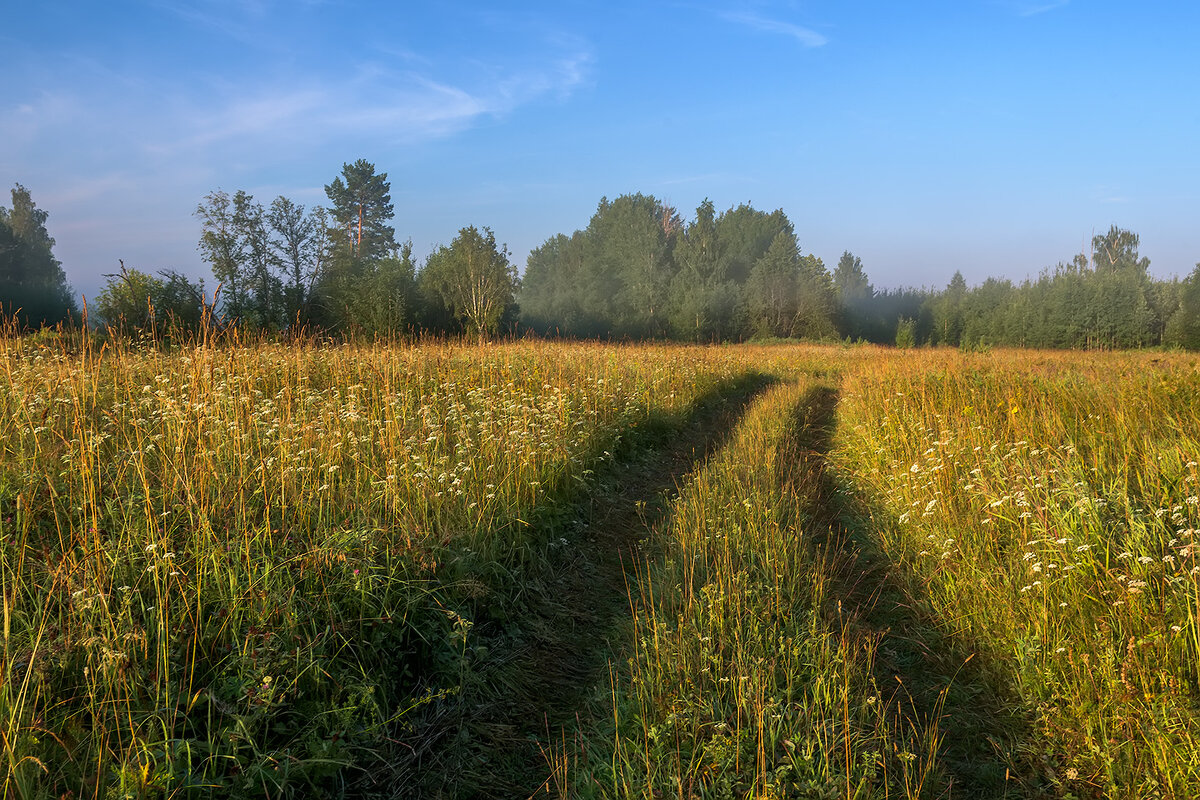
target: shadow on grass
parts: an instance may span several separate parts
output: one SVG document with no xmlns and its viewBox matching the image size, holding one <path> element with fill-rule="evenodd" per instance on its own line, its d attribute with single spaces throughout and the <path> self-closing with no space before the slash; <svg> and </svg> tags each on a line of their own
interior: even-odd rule
<svg viewBox="0 0 1200 800">
<path fill-rule="evenodd" d="M 593 694 L 608 689 L 607 661 L 630 616 L 624 565 L 637 558 L 640 542 L 670 512 L 670 496 L 687 476 L 723 445 L 755 397 L 776 381 L 768 375 L 749 373 L 726 382 L 701 396 L 684 416 L 653 416 L 624 433 L 612 449 L 612 458 L 593 465 L 592 479 L 543 502 L 531 522 L 537 549 L 500 566 L 504 591 L 493 589 L 476 600 L 466 600 L 454 611 L 471 620 L 470 634 L 463 638 L 458 687 L 420 709 L 396 753 L 399 760 L 369 782 L 388 781 L 392 796 L 461 797 L 537 797 L 556 791 L 547 777 L 564 740 L 575 729 Z"/>
<path fill-rule="evenodd" d="M 1029 754 L 1033 727 L 1019 711 L 1010 671 L 1000 655 L 952 630 L 934 611 L 918 577 L 889 557 L 870 522 L 880 514 L 852 485 L 841 485 L 826 467 L 836 428 L 837 389 L 819 385 L 808 392 L 796 409 L 778 456 L 785 490 L 796 493 L 809 517 L 811 532 L 805 534 L 816 561 L 829 564 L 830 606 L 821 611 L 833 629 L 843 629 L 847 644 L 872 638 L 879 642 L 872 672 L 883 699 L 887 727 L 915 741 L 937 741 L 936 765 L 921 795 L 946 797 L 1008 797 L 1041 796 L 1050 791 Z"/>
</svg>

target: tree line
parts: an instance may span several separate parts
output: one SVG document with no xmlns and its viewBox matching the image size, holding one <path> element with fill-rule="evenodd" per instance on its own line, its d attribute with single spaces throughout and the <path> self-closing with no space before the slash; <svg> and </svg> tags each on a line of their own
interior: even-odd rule
<svg viewBox="0 0 1200 800">
<path fill-rule="evenodd" d="M 781 209 L 766 213 L 744 204 L 718 214 L 711 200 L 700 204 L 693 219 L 685 222 L 674 208 L 653 196 L 637 194 L 602 200 L 585 229 L 552 237 L 529 254 L 520 294 L 522 324 L 536 333 L 579 337 L 668 338 L 692 341 L 742 340 L 753 337 L 834 339 L 838 334 L 838 304 L 833 279 L 819 258 L 801 252 L 792 223 Z"/>
<path fill-rule="evenodd" d="M 973 348 L 993 346 L 1070 349 L 1120 349 L 1161 346 L 1200 350 L 1200 264 L 1185 278 L 1156 279 L 1149 274 L 1149 259 L 1139 255 L 1139 236 L 1113 225 L 1107 232 L 1093 236 L 1090 253 L 1082 253 L 1019 283 L 992 277 L 970 288 L 960 272 L 956 272 L 943 290 L 905 290 L 877 293 L 865 280 L 852 291 L 842 291 L 846 336 L 903 345 L 931 344 Z"/>
<path fill-rule="evenodd" d="M 958 271 L 944 289 L 874 289 L 859 257 L 846 250 L 830 273 L 818 257 L 802 254 L 792 225 L 782 210 L 766 213 L 744 204 L 717 215 L 709 200 L 700 205 L 693 220 L 684 224 L 671 206 L 639 193 L 602 201 L 586 229 L 553 237 L 530 254 L 520 294 L 522 323 L 537 333 L 590 337 L 661 337 L 697 341 L 739 341 L 757 338 L 839 339 L 911 346 L 934 345 L 963 347 L 1012 346 L 1042 348 L 1111 349 L 1166 345 L 1200 350 L 1200 265 L 1185 279 L 1156 280 L 1149 273 L 1150 260 L 1139 255 L 1139 236 L 1116 226 L 1093 238 L 1090 250 L 1020 283 L 991 277 L 972 289 Z"/>
<path fill-rule="evenodd" d="M 115 329 L 165 336 L 209 324 L 265 332 L 289 330 L 372 336 L 443 334 L 488 337 L 502 333 L 604 339 L 668 339 L 703 342 L 785 339 L 866 341 L 904 346 L 1123 348 L 1161 345 L 1200 349 L 1200 264 L 1186 279 L 1154 279 L 1134 233 L 1114 226 L 1092 240 L 1092 249 L 1020 283 L 992 277 L 972 288 L 958 271 L 944 289 L 875 290 L 859 257 L 845 251 L 831 272 L 817 256 L 802 252 L 793 224 L 781 208 L 766 213 L 745 203 L 720 212 L 706 199 L 686 221 L 668 202 L 640 193 L 601 200 L 585 228 L 552 236 L 530 253 L 522 278 L 490 228 L 465 227 L 418 266 L 410 242 L 396 240 L 389 177 L 361 158 L 343 169 L 325 189 L 328 205 L 308 208 L 282 195 L 265 205 L 246 192 L 212 191 L 198 205 L 199 251 L 212 270 L 214 290 L 171 269 L 152 274 L 120 265 L 90 306 L 91 321 Z M 0 208 L 0 311 L 26 328 L 76 319 L 79 314 L 45 226 L 47 213 L 36 208 L 28 190 L 18 184 L 12 191 L 13 209 Z"/>
<path fill-rule="evenodd" d="M 347 165 L 324 190 L 330 205 L 308 208 L 282 195 L 265 206 L 245 191 L 212 191 L 194 211 L 201 227 L 198 249 L 211 268 L 216 287 L 211 303 L 212 318 L 220 325 L 259 331 L 299 330 L 347 335 L 383 336 L 437 331 L 490 337 L 516 324 L 517 274 L 506 249 L 488 228 L 464 227 L 449 245 L 439 246 L 418 270 L 410 241 L 398 242 L 391 222 L 394 212 L 387 173 L 377 173 L 374 165 L 362 159 Z M 115 276 L 96 301 L 101 318 L 145 326 L 148 322 L 140 309 L 157 305 L 157 321 L 190 319 L 197 304 L 176 294 L 162 296 L 166 281 L 139 273 Z M 145 301 L 145 285 L 152 287 L 150 304 Z M 203 297 L 202 284 L 192 288 Z"/>
</svg>

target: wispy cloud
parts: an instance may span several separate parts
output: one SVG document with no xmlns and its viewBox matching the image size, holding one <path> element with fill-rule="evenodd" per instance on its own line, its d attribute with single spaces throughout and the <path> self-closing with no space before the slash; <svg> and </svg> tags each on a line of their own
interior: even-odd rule
<svg viewBox="0 0 1200 800">
<path fill-rule="evenodd" d="M 1050 0 L 1047 2 L 1036 3 L 1026 2 L 1017 2 L 1011 6 L 1017 14 L 1022 17 L 1029 17 L 1039 15 L 1065 6 L 1069 4 L 1070 0 Z"/>
<path fill-rule="evenodd" d="M 418 51 L 399 44 L 392 53 L 371 46 L 307 69 L 297 69 L 286 53 L 253 70 L 194 64 L 178 73 L 147 68 L 147 62 L 103 59 L 79 51 L 64 51 L 44 59 L 30 47 L 24 56 L 31 78 L 12 92 L 0 93 L 0 190 L 18 181 L 32 188 L 39 206 L 52 210 L 51 231 L 60 240 L 56 251 L 79 289 L 95 293 L 101 272 L 112 271 L 118 257 L 140 266 L 197 264 L 193 210 L 204 193 L 218 187 L 247 188 L 266 201 L 275 192 L 314 204 L 324 201 L 312 163 L 332 171 L 343 158 L 359 155 L 378 160 L 382 169 L 394 168 L 395 153 L 411 152 L 410 147 L 451 137 L 488 119 L 503 119 L 539 102 L 563 102 L 591 80 L 594 56 L 586 39 L 529 36 L 523 48 L 500 47 L 481 53 L 470 63 L 432 48 Z M 195 15 L 180 0 L 150 0 L 156 7 L 232 38 L 247 35 L 243 22 L 281 3 L 214 0 L 197 3 Z"/>
<path fill-rule="evenodd" d="M 499 73 L 479 85 L 465 86 L 443 81 L 422 72 L 391 70 L 377 66 L 362 66 L 354 76 L 337 82 L 315 76 L 299 80 L 292 78 L 284 84 L 267 82 L 188 102 L 165 132 L 168 138 L 146 143 L 148 151 L 165 155 L 240 142 L 250 147 L 274 143 L 278 146 L 313 145 L 348 136 L 397 143 L 428 141 L 461 132 L 483 116 L 502 117 L 544 97 L 565 98 L 586 79 L 590 57 L 585 54 L 558 59 L 540 67 Z"/>
<path fill-rule="evenodd" d="M 809 28 L 792 23 L 774 19 L 748 12 L 730 12 L 720 15 L 725 19 L 762 32 L 784 35 L 793 38 L 805 47 L 813 48 L 825 45 L 828 41 L 826 37 Z"/>
<path fill-rule="evenodd" d="M 214 33 L 255 49 L 271 48 L 286 51 L 288 47 L 284 26 L 277 31 L 268 24 L 273 17 L 282 18 L 325 5 L 329 0 L 142 0 L 147 7 L 179 20 L 191 28 Z"/>
<path fill-rule="evenodd" d="M 245 43 L 252 43 L 254 38 L 246 23 L 247 18 L 261 18 L 266 7 L 260 2 L 234 3 L 215 3 L 211 2 L 193 3 L 179 2 L 179 0 L 148 0 L 148 6 L 174 15 L 187 24 L 212 31 Z"/>
<path fill-rule="evenodd" d="M 586 39 L 531 24 L 511 37 L 528 43 L 523 49 L 501 48 L 467 59 L 419 51 L 399 37 L 373 43 L 356 53 L 356 62 L 333 65 L 329 61 L 311 71 L 269 68 L 254 76 L 222 74 L 218 65 L 210 75 L 190 74 L 186 83 L 163 81 L 117 99 L 136 117 L 146 121 L 138 135 L 143 151 L 152 155 L 199 155 L 200 150 L 225 147 L 241 141 L 248 148 L 268 142 L 278 148 L 350 137 L 384 143 L 410 143 L 446 137 L 466 129 L 482 117 L 502 117 L 541 99 L 565 100 L 589 80 L 594 57 Z M 290 11 L 290 5 L 321 6 L 330 0 L 141 0 L 151 8 L 227 38 L 254 43 L 256 51 L 269 52 L 279 65 L 287 65 L 298 45 L 288 38 L 271 46 L 272 28 L 263 21 Z M 102 114 L 113 98 L 97 99 L 93 111 Z M 26 132 L 29 123 L 13 120 L 12 124 Z M 110 74 L 109 84 L 122 81 Z"/>
<path fill-rule="evenodd" d="M 184 150 L 193 151 L 215 143 L 275 136 L 282 140 L 289 139 L 288 131 L 329 103 L 328 93 L 322 90 L 308 89 L 275 90 L 263 88 L 201 104 L 191 104 L 191 110 L 177 113 L 173 120 L 169 118 L 166 133 L 169 137 L 184 134 L 179 138 L 148 140 L 145 145 L 148 152 L 168 155 Z"/>
<path fill-rule="evenodd" d="M 265 69 L 257 75 L 190 72 L 161 76 L 138 65 L 116 67 L 69 51 L 45 63 L 35 85 L 0 100 L 0 172 L 31 173 L 53 153 L 57 172 L 91 176 L 110 174 L 116 162 L 139 174 L 176 171 L 185 163 L 190 170 L 228 172 L 236 163 L 266 165 L 298 159 L 331 147 L 368 143 L 375 149 L 430 141 L 457 134 L 486 117 L 501 119 L 539 100 L 564 101 L 590 80 L 594 58 L 586 40 L 561 36 L 519 53 L 494 53 L 465 70 L 462 64 L 407 51 L 392 55 L 371 48 L 364 60 L 321 71 Z M 203 9 L 240 7 L 240 14 L 260 14 L 266 1 L 209 0 L 196 6 Z M 150 0 L 185 15 L 177 0 Z"/>
</svg>

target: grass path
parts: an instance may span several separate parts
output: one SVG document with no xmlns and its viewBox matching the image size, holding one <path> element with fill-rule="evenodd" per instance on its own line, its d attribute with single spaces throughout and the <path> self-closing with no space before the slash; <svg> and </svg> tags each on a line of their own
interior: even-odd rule
<svg viewBox="0 0 1200 800">
<path fill-rule="evenodd" d="M 847 684 L 841 702 L 854 706 L 857 743 L 844 748 L 853 774 L 870 751 L 890 747 L 894 752 L 877 756 L 881 765 L 906 760 L 905 768 L 865 782 L 860 775 L 843 783 L 847 797 L 1036 797 L 1052 793 L 1037 762 L 1034 726 L 1021 711 L 1010 666 L 983 644 L 956 633 L 937 615 L 918 578 L 889 556 L 872 529 L 872 502 L 826 469 L 837 426 L 838 389 L 818 383 L 799 394 L 774 451 L 778 489 L 795 515 L 781 520 L 807 551 L 817 600 L 810 610 L 846 665 Z M 638 585 L 656 568 L 655 533 L 670 530 L 680 502 L 679 489 L 693 480 L 736 431 L 763 383 L 711 395 L 682 430 L 662 434 L 669 439 L 636 450 L 606 473 L 596 490 L 577 504 L 578 530 L 522 623 L 526 634 L 493 649 L 491 681 L 506 683 L 505 700 L 483 709 L 469 721 L 477 760 L 454 796 L 569 797 L 580 792 L 579 775 L 587 772 L 589 737 L 608 724 L 596 716 L 611 713 L 610 664 L 628 654 L 630 595 L 646 591 Z M 707 796 L 695 785 L 680 796 Z M 602 797 L 610 791 L 597 784 L 592 789 Z"/>
<path fill-rule="evenodd" d="M 115 345 L 97 350 L 54 350 L 7 338 L 0 346 L 0 532 L 0 569 L 5 599 L 0 776 L 8 796 L 156 796 L 213 793 L 228 796 L 467 796 L 473 787 L 492 787 L 512 745 L 482 753 L 483 744 L 519 737 L 506 707 L 542 690 L 522 675 L 539 640 L 557 641 L 559 620 L 540 606 L 580 547 L 569 524 L 614 459 L 628 461 L 649 441 L 686 423 L 705 393 L 731 388 L 752 366 L 728 353 L 685 348 L 610 348 L 524 343 L 490 347 L 291 347 L 277 344 L 150 350 Z"/>
<path fill-rule="evenodd" d="M 437 777 L 421 787 L 426 796 L 507 798 L 556 796 L 565 790 L 566 766 L 579 746 L 578 731 L 590 723 L 586 716 L 602 706 L 593 700 L 609 692 L 608 664 L 627 634 L 630 612 L 627 567 L 648 556 L 641 548 L 650 530 L 666 521 L 678 486 L 726 441 L 751 402 L 771 380 L 753 372 L 700 398 L 683 424 L 636 432 L 623 455 L 603 469 L 587 490 L 555 511 L 556 523 L 565 527 L 543 575 L 529 587 L 527 609 L 513 620 L 487 620 L 486 613 L 476 619 L 475 634 L 488 655 L 462 695 L 431 727 L 431 736 L 440 742 L 413 763 L 411 773 Z"/>
<path fill-rule="evenodd" d="M 1034 797 L 1051 793 L 1036 758 L 1034 725 L 1020 710 L 1011 666 L 937 613 L 925 586 L 889 554 L 873 523 L 873 501 L 827 466 L 835 439 L 839 393 L 827 379 L 780 383 L 752 405 L 724 447 L 689 472 L 671 506 L 642 520 L 654 555 L 626 574 L 634 610 L 632 630 L 618 627 L 616 673 L 607 695 L 593 694 L 593 717 L 565 727 L 551 759 L 554 772 L 541 790 L 550 796 L 715 798 Z M 554 737 L 561 716 L 544 730 Z"/>
<path fill-rule="evenodd" d="M 1036 765 L 1030 761 L 1032 725 L 1020 712 L 1009 666 L 981 643 L 955 634 L 935 615 L 918 579 L 889 557 L 872 531 L 870 501 L 850 486 L 840 485 L 825 467 L 835 433 L 838 392 L 830 387 L 814 387 L 799 404 L 784 447 L 780 449 L 786 491 L 796 492 L 814 520 L 807 539 L 819 561 L 830 565 L 827 602 L 821 612 L 831 625 L 843 631 L 843 647 L 862 650 L 861 643 L 874 642 L 873 675 L 889 727 L 925 742 L 925 751 L 916 755 L 930 767 L 921 778 L 922 796 L 1014 797 L 1039 795 L 1044 789 Z"/>
<path fill-rule="evenodd" d="M 533 797 L 611 798 L 1194 797 L 1200 784 L 1200 465 L 1200 367 L 1194 355 L 915 351 L 812 347 L 704 348 L 579 345 L 247 347 L 53 349 L 32 340 L 0 339 L 0 572 L 4 592 L 0 748 L 5 796 Z"/>
</svg>

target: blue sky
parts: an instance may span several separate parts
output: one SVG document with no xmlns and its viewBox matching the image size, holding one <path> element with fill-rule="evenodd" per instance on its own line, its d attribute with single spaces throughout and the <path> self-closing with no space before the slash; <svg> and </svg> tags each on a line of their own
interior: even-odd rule
<svg viewBox="0 0 1200 800">
<path fill-rule="evenodd" d="M 721 210 L 747 201 L 764 210 L 783 208 L 795 224 L 802 247 L 832 266 L 847 248 L 859 256 L 876 286 L 944 285 L 958 268 L 972 284 L 992 275 L 1022 279 L 1071 256 L 1112 223 L 1134 230 L 1157 275 L 1187 274 L 1200 258 L 1200 3 L 1079 0 L 676 2 L 414 3 L 323 0 L 134 0 L 18 3 L 9 1 L 0 37 L 0 190 L 22 182 L 47 212 L 56 250 L 76 291 L 93 294 L 117 265 L 209 275 L 195 248 L 201 230 L 192 212 L 208 191 L 246 189 L 265 204 L 281 193 L 307 205 L 325 202 L 323 189 L 346 162 L 365 157 L 390 176 L 399 239 L 411 238 L 421 258 L 466 225 L 491 226 L 519 263 L 548 236 L 584 227 L 601 197 L 641 191 L 666 199 L 688 216 L 706 196 Z"/>
</svg>

